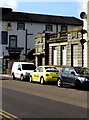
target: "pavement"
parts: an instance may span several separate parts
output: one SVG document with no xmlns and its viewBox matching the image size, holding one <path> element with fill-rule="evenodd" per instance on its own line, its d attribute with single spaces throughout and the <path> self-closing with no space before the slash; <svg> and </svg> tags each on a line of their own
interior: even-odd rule
<svg viewBox="0 0 89 120">
<path fill-rule="evenodd" d="M 11 78 L 11 74 L 0 74 L 0 80 L 4 80 L 9 79 Z"/>
<path fill-rule="evenodd" d="M 11 77 L 11 74 L 0 74 L 0 76 Z"/>
</svg>

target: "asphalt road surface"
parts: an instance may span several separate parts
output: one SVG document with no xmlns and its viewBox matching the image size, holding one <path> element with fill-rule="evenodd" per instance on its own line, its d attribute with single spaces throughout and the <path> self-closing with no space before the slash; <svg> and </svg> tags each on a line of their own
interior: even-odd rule
<svg viewBox="0 0 89 120">
<path fill-rule="evenodd" d="M 88 91 L 82 90 L 77 90 L 73 88 L 66 87 L 62 88 L 59 88 L 55 85 L 48 85 L 50 84 L 45 85 L 41 85 L 37 83 L 21 82 L 23 81 L 16 80 L 4 79 L 3 77 L 2 84 L 0 84 L 0 88 L 2 88 L 2 110 L 6 111 L 11 114 L 17 116 L 17 117 L 22 119 L 27 118 L 87 118 L 88 116 Z"/>
</svg>

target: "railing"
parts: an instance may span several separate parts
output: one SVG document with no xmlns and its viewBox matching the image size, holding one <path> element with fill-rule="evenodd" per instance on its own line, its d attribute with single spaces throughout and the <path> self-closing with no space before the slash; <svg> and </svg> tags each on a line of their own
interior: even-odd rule
<svg viewBox="0 0 89 120">
<path fill-rule="evenodd" d="M 50 39 L 48 40 L 53 40 L 56 39 L 54 40 L 59 39 L 61 40 L 62 39 L 67 39 L 67 32 L 61 32 L 57 33 L 51 33 L 50 35 Z"/>
</svg>

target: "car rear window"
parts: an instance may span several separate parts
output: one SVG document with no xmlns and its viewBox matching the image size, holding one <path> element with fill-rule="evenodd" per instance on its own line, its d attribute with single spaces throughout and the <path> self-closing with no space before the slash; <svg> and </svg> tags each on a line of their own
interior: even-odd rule
<svg viewBox="0 0 89 120">
<path fill-rule="evenodd" d="M 79 74 L 84 74 L 89 75 L 89 68 L 87 68 L 75 67 L 75 71 Z"/>
<path fill-rule="evenodd" d="M 45 67 L 47 73 L 48 72 L 58 72 L 56 68 L 54 67 Z"/>
<path fill-rule="evenodd" d="M 22 64 L 22 69 L 25 70 L 35 70 L 36 66 L 35 68 L 35 65 L 31 64 Z"/>
</svg>

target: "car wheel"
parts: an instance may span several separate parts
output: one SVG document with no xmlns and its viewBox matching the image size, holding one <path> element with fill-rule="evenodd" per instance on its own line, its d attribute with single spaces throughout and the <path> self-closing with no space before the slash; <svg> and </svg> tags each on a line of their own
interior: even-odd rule
<svg viewBox="0 0 89 120">
<path fill-rule="evenodd" d="M 32 76 L 29 77 L 29 82 L 32 83 Z"/>
<path fill-rule="evenodd" d="M 23 81 L 24 81 L 24 77 L 25 76 L 21 75 L 20 80 Z"/>
<path fill-rule="evenodd" d="M 58 78 L 57 85 L 59 87 L 63 87 L 62 82 L 60 78 Z"/>
<path fill-rule="evenodd" d="M 42 76 L 40 79 L 40 84 L 42 84 L 43 86 L 44 82 L 44 78 Z"/>
<path fill-rule="evenodd" d="M 12 79 L 15 80 L 15 76 L 13 72 L 12 77 Z"/>
<path fill-rule="evenodd" d="M 76 80 L 75 83 L 75 87 L 78 89 L 82 88 L 81 87 L 81 82 L 78 80 Z"/>
</svg>

